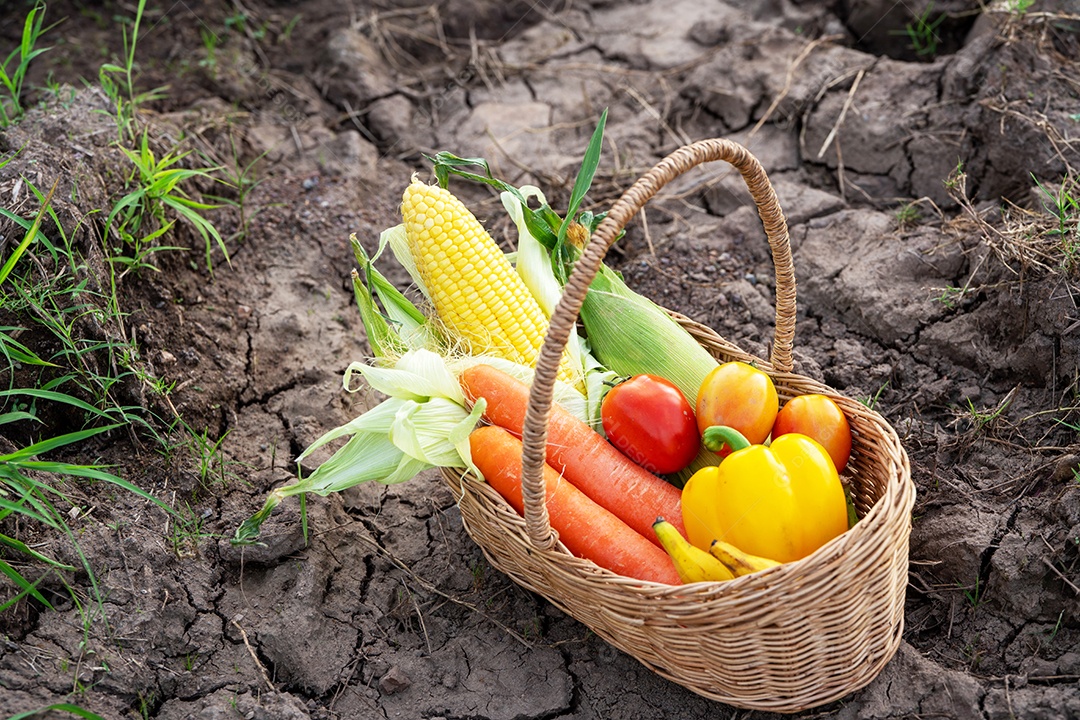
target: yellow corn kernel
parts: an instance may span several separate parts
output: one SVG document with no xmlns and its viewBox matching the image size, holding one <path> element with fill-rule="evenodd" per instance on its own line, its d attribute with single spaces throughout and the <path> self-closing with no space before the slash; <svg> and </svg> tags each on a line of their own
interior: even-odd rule
<svg viewBox="0 0 1080 720">
<path fill-rule="evenodd" d="M 497 244 L 465 205 L 447 190 L 414 180 L 403 194 L 402 212 L 406 234 L 417 270 L 440 321 L 452 333 L 466 342 L 473 353 L 489 353 L 526 366 L 534 366 L 548 325 L 547 320 L 539 305 Z M 560 380 L 576 385 L 580 382 L 564 354 L 559 373 Z"/>
</svg>

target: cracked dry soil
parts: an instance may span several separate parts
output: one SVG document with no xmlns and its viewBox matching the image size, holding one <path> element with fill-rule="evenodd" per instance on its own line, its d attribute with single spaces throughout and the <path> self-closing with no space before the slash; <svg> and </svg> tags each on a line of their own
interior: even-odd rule
<svg viewBox="0 0 1080 720">
<path fill-rule="evenodd" d="M 789 220 L 799 289 L 796 369 L 852 397 L 872 400 L 903 438 L 917 486 L 904 640 L 896 657 L 870 686 L 803 717 L 1080 718 L 1080 493 L 1076 402 L 1080 351 L 1076 267 L 1032 265 L 963 212 L 945 182 L 962 162 L 969 201 L 1000 229 L 1002 201 L 1045 215 L 1031 176 L 1053 184 L 1078 167 L 1078 22 L 1067 3 L 1037 3 L 1026 16 L 986 10 L 974 2 L 942 2 L 941 47 L 930 57 L 912 54 L 895 3 L 669 1 L 536 3 L 475 0 L 406 3 L 250 2 L 151 4 L 139 49 L 140 87 L 171 86 L 143 115 L 154 144 L 256 163 L 259 182 L 246 198 L 248 231 L 207 274 L 198 239 L 181 226 L 174 239 L 197 250 L 157 255 L 162 272 L 126 276 L 120 287 L 125 326 L 97 330 L 136 338 L 143 369 L 176 385 L 167 399 L 133 383 L 117 390 L 122 400 L 162 419 L 178 413 L 195 433 L 224 441 L 208 477 L 175 427 L 158 426 L 171 450 L 139 433 L 113 432 L 64 459 L 102 463 L 181 510 L 181 520 L 109 487 L 68 482 L 61 505 L 94 571 L 100 606 L 84 573 L 48 574 L 41 583 L 55 610 L 24 601 L 0 616 L 0 716 L 67 700 L 107 718 L 453 718 L 457 719 L 769 718 L 713 703 L 652 674 L 492 568 L 464 532 L 453 498 L 435 472 L 396 486 L 367 485 L 308 503 L 307 542 L 293 501 L 264 525 L 263 546 L 236 549 L 227 540 L 271 488 L 295 476 L 294 457 L 317 436 L 379 402 L 372 392 L 344 393 L 341 372 L 369 353 L 351 292 L 350 232 L 373 252 L 380 230 L 395 223 L 400 194 L 412 172 L 428 173 L 422 155 L 442 150 L 489 158 L 498 176 L 543 187 L 559 207 L 600 109 L 610 108 L 607 140 L 590 206 L 600 211 L 656 160 L 689 140 L 725 136 L 747 144 L 767 168 Z M 751 203 L 730 169 L 706 166 L 665 188 L 608 259 L 638 291 L 713 328 L 751 353 L 766 356 L 773 321 L 771 260 Z M 89 288 L 103 276 L 98 210 L 122 193 L 121 158 L 103 96 L 91 85 L 33 108 L 22 122 L 0 134 L 0 152 L 23 151 L 0 174 L 0 197 L 15 202 L 20 177 L 44 188 L 60 177 L 55 206 L 85 260 Z M 130 11 L 107 2 L 101 15 L 63 1 L 48 8 L 50 21 L 65 18 L 31 79 L 96 77 L 95 59 L 120 41 L 102 16 Z M 0 529 L 77 566 L 69 539 L 8 520 Z M 460 184 L 455 187 L 503 239 L 508 228 L 492 195 Z M 2 447 L 19 446 L 33 430 L 14 422 L 0 428 Z M 242 227 L 235 208 L 209 213 L 227 237 Z M 55 412 L 48 430 L 75 430 L 77 419 Z M 199 29 L 221 36 L 211 64 Z M 4 25 L 4 47 L 13 47 L 18 28 Z M 37 211 L 23 189 L 21 214 Z M 225 22 L 243 11 L 246 31 Z"/>
</svg>

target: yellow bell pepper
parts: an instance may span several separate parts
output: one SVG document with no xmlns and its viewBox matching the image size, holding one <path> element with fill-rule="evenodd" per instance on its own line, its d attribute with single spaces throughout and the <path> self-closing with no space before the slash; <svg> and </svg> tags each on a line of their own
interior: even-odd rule
<svg viewBox="0 0 1080 720">
<path fill-rule="evenodd" d="M 706 447 L 720 447 L 726 442 L 734 451 L 717 466 L 706 467 L 695 473 L 684 487 L 682 495 L 683 516 L 689 539 L 696 547 L 708 550 L 714 539 L 724 540 L 745 552 L 784 563 L 803 558 L 848 528 L 847 507 L 844 490 L 830 456 L 820 444 L 805 435 L 793 433 L 777 437 L 770 446 L 752 445 L 737 431 L 728 427 L 715 426 L 707 429 L 703 437 Z"/>
</svg>

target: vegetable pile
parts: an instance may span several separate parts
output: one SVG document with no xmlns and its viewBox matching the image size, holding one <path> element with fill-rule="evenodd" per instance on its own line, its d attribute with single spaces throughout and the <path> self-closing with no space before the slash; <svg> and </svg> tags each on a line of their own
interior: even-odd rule
<svg viewBox="0 0 1080 720">
<path fill-rule="evenodd" d="M 851 451 L 851 433 L 840 406 L 826 396 L 799 396 L 781 407 L 770 375 L 743 362 L 719 363 L 665 311 L 627 287 L 618 274 L 603 265 L 582 306 L 578 331 L 573 332 L 560 364 L 549 421 L 543 476 L 549 520 L 567 551 L 628 578 L 667 584 L 729 580 L 803 558 L 849 528 L 849 506 L 840 477 Z M 319 438 L 300 458 L 335 440 L 348 439 L 310 475 L 271 491 L 262 508 L 237 528 L 233 543 L 256 542 L 261 524 L 285 497 L 310 493 L 326 495 L 365 481 L 400 483 L 431 467 L 461 467 L 489 484 L 522 515 L 521 437 L 534 367 L 556 303 L 584 244 L 603 216 L 579 210 L 599 162 L 605 113 L 591 139 L 565 215 L 556 214 L 536 187 L 517 188 L 493 177 L 485 161 L 441 153 L 432 159 L 437 185 L 427 185 L 414 175 L 402 193 L 402 223 L 383 232 L 373 258 L 352 238 L 359 269 L 353 271 L 354 292 L 374 357 L 349 366 L 342 383 L 350 391 L 355 373 L 388 398 L 370 411 Z M 451 175 L 495 187 L 517 231 L 516 252 L 507 254 L 448 186 Z M 388 248 L 416 284 L 417 303 L 390 283 L 375 266 Z"/>
</svg>

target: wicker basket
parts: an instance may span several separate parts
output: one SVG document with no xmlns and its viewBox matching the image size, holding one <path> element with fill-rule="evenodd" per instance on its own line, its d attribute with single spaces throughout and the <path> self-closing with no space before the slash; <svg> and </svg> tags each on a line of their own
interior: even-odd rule
<svg viewBox="0 0 1080 720">
<path fill-rule="evenodd" d="M 869 683 L 892 657 L 901 641 L 911 513 L 915 495 L 908 460 L 896 434 L 880 415 L 811 379 L 791 373 L 795 314 L 795 285 L 787 225 L 761 164 L 744 148 L 727 140 L 705 140 L 676 150 L 634 184 L 612 208 L 576 266 L 553 316 L 539 359 L 524 428 L 523 485 L 526 513 L 523 519 L 489 485 L 459 470 L 443 469 L 443 475 L 458 498 L 464 526 L 492 564 L 522 586 L 537 593 L 658 674 L 708 698 L 738 707 L 790 713 L 834 701 Z M 557 539 L 548 522 L 541 479 L 548 416 L 560 356 L 579 313 L 587 289 L 617 233 L 663 185 L 695 165 L 716 160 L 728 161 L 740 171 L 757 205 L 772 250 L 776 273 L 776 323 L 771 363 L 754 358 L 704 326 L 672 313 L 697 341 L 722 361 L 753 361 L 772 375 L 782 401 L 804 393 L 825 393 L 835 398 L 848 416 L 854 436 L 852 457 L 847 470 L 860 520 L 853 528 L 802 560 L 728 582 L 670 586 L 625 578 L 571 555 Z"/>
</svg>

